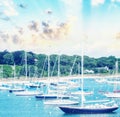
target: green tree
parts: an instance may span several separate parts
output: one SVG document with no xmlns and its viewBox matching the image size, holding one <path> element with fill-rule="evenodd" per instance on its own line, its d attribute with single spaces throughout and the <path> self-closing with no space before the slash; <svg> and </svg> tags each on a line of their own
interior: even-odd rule
<svg viewBox="0 0 120 117">
<path fill-rule="evenodd" d="M 4 65 L 3 68 L 3 76 L 4 78 L 13 77 L 13 70 L 11 66 L 9 65 Z"/>
<path fill-rule="evenodd" d="M 13 55 L 14 61 L 16 65 L 23 65 L 24 63 L 24 57 L 25 59 L 24 55 L 24 51 L 16 51 L 12 53 L 14 54 Z"/>
<path fill-rule="evenodd" d="M 12 53 L 6 53 L 3 57 L 3 63 L 6 64 L 13 65 L 14 63 L 13 57 Z"/>
<path fill-rule="evenodd" d="M 34 65 L 35 64 L 37 59 L 35 54 L 31 52 L 27 52 L 27 64 L 30 65 Z"/>
</svg>

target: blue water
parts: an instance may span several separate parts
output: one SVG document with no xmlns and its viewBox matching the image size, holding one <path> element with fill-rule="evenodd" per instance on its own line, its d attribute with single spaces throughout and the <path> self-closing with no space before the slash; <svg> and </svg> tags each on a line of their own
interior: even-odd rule
<svg viewBox="0 0 120 117">
<path fill-rule="evenodd" d="M 55 106 L 45 105 L 43 104 L 43 100 L 38 100 L 33 96 L 29 97 L 23 96 L 16 96 L 12 93 L 10 93 L 7 91 L 0 91 L 0 117 L 120 117 L 120 108 L 116 111 L 114 113 L 108 114 L 66 114 L 59 109 L 59 108 Z M 85 98 L 90 99 L 104 99 L 105 97 L 98 92 L 101 91 L 107 91 L 112 90 L 113 86 L 109 84 L 101 84 L 97 83 L 92 79 L 87 79 L 85 83 L 85 89 L 89 90 L 93 90 L 95 92 L 93 96 L 89 96 Z M 120 100 L 120 99 L 117 99 L 118 105 Z"/>
</svg>

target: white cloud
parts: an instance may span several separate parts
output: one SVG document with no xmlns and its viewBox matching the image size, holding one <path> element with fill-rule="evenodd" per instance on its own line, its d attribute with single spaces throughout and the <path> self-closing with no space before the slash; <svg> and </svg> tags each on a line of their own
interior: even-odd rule
<svg viewBox="0 0 120 117">
<path fill-rule="evenodd" d="M 115 2 L 117 0 L 111 0 L 111 2 Z"/>
<path fill-rule="evenodd" d="M 66 11 L 66 16 L 69 16 L 67 17 L 72 16 L 77 16 L 78 17 L 80 13 L 80 9 L 82 8 L 82 0 L 61 0 L 63 3 L 65 7 Z"/>
<path fill-rule="evenodd" d="M 0 11 L 4 13 L 4 15 L 9 16 L 19 15 L 18 14 L 18 13 L 15 8 L 15 6 L 13 0 L 0 0 L 0 5 L 4 8 L 2 10 L 4 11 Z"/>
<path fill-rule="evenodd" d="M 120 2 L 120 0 L 111 0 L 111 2 Z"/>
<path fill-rule="evenodd" d="M 92 7 L 93 6 L 97 6 L 101 4 L 104 4 L 105 0 L 91 0 Z"/>
</svg>

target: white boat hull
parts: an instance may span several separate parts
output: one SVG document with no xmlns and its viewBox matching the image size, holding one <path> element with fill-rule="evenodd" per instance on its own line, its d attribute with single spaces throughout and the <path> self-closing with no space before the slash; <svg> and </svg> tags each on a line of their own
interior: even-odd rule
<svg viewBox="0 0 120 117">
<path fill-rule="evenodd" d="M 117 105 L 113 106 L 106 106 L 102 105 L 96 106 L 91 105 L 89 106 L 81 106 L 83 107 L 75 106 L 61 106 L 59 107 L 62 111 L 66 113 L 77 114 L 96 114 L 99 113 L 97 114 L 104 113 L 110 113 L 118 109 L 118 106 Z"/>
<path fill-rule="evenodd" d="M 59 99 L 55 100 L 44 101 L 45 106 L 46 105 L 58 105 L 56 106 L 60 105 L 58 106 L 63 105 L 75 105 L 80 103 L 76 101 L 67 100 Z"/>
<path fill-rule="evenodd" d="M 41 93 L 37 91 L 24 91 L 20 92 L 15 92 L 13 93 L 17 96 L 31 96 L 40 95 Z"/>
<path fill-rule="evenodd" d="M 103 94 L 107 97 L 112 98 L 120 98 L 120 93 L 108 92 L 110 93 L 107 93 Z"/>
</svg>

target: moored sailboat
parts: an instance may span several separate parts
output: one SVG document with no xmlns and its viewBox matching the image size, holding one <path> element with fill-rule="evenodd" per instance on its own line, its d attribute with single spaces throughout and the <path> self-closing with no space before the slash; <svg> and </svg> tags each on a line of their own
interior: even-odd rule
<svg viewBox="0 0 120 117">
<path fill-rule="evenodd" d="M 61 106 L 59 107 L 62 111 L 66 113 L 79 114 L 91 114 L 100 113 L 98 114 L 103 113 L 110 113 L 118 109 L 118 107 L 119 106 L 115 105 L 110 106 L 101 104 L 102 105 L 98 104 L 100 105 L 96 105 L 82 106 Z"/>
<path fill-rule="evenodd" d="M 39 91 L 22 91 L 20 92 L 15 92 L 13 93 L 17 96 L 30 96 L 41 95 L 43 93 Z"/>
<path fill-rule="evenodd" d="M 119 108 L 118 105 L 113 102 L 105 103 L 104 104 L 101 100 L 101 103 L 85 104 L 85 99 L 83 91 L 84 82 L 83 77 L 83 59 L 84 61 L 83 52 L 83 47 L 82 49 L 81 64 L 81 77 L 82 75 L 81 81 L 82 85 L 81 86 L 81 92 L 82 90 L 81 97 L 81 105 L 75 106 L 70 106 L 72 105 L 68 106 L 59 106 L 59 107 L 62 111 L 66 113 L 79 114 L 84 114 L 82 113 L 87 114 L 89 114 L 100 113 L 98 114 L 103 113 L 110 113 L 118 109 Z"/>
<path fill-rule="evenodd" d="M 75 105 L 80 103 L 77 101 L 71 100 L 68 98 L 72 96 L 68 96 L 63 93 L 64 94 L 58 94 L 64 92 L 65 89 L 66 91 L 67 87 L 66 84 L 67 86 L 66 82 L 61 83 L 63 82 L 60 83 L 59 81 L 60 71 L 60 57 L 58 54 L 58 81 L 56 85 L 58 85 L 56 87 L 58 88 L 56 90 L 57 98 L 53 100 L 45 100 L 44 103 L 46 105 L 52 105 L 56 106 L 65 105 Z"/>
<path fill-rule="evenodd" d="M 78 101 L 74 101 L 69 99 L 57 99 L 55 100 L 50 100 L 44 101 L 44 104 L 47 105 L 54 105 L 58 106 L 65 105 L 76 105 L 80 103 Z"/>
<path fill-rule="evenodd" d="M 116 81 L 108 81 L 108 83 L 113 84 L 114 88 L 114 91 L 110 92 L 108 92 L 104 93 L 105 96 L 109 98 L 120 98 L 120 89 L 117 89 L 117 85 L 118 87 L 120 82 L 118 80 L 114 80 Z M 118 79 L 118 59 L 115 63 L 115 71 L 116 73 L 115 72 L 116 79 Z"/>
<path fill-rule="evenodd" d="M 68 95 L 62 94 L 58 94 L 58 90 L 54 90 L 56 91 L 50 89 L 50 83 L 51 85 L 50 80 L 50 59 L 48 54 L 48 82 L 46 86 L 47 86 L 47 92 L 45 94 L 39 95 L 34 96 L 38 99 L 55 99 L 60 98 L 65 99 L 69 99 L 70 96 Z M 58 60 L 58 77 L 59 75 L 59 63 L 60 59 L 59 61 L 60 57 Z"/>
</svg>

